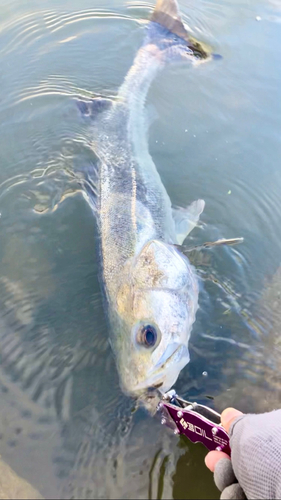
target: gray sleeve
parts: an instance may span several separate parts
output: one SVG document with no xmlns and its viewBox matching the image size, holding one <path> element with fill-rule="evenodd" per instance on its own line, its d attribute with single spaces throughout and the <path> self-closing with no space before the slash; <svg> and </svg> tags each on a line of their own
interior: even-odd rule
<svg viewBox="0 0 281 500">
<path fill-rule="evenodd" d="M 236 478 L 243 489 L 248 499 L 281 499 L 281 409 L 273 412 L 256 415 L 249 414 L 239 417 L 232 425 L 230 431 L 231 461 Z"/>
</svg>

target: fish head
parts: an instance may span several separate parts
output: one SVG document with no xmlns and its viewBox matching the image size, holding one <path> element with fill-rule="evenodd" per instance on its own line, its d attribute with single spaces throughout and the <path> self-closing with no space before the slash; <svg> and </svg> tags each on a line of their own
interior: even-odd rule
<svg viewBox="0 0 281 500">
<path fill-rule="evenodd" d="M 131 394 L 140 394 L 157 387 L 165 392 L 174 384 L 181 370 L 189 361 L 188 341 L 198 305 L 198 285 L 196 275 L 187 258 L 173 246 L 154 239 L 146 244 L 136 258 L 130 263 L 128 273 L 117 294 L 116 305 L 121 331 L 118 335 L 119 345 L 115 351 L 117 355 L 117 362 L 122 384 L 125 391 Z"/>
</svg>

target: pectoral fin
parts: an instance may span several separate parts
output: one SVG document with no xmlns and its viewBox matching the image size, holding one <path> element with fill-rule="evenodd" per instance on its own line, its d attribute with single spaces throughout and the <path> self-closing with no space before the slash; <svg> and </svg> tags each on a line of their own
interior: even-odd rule
<svg viewBox="0 0 281 500">
<path fill-rule="evenodd" d="M 197 224 L 200 216 L 204 209 L 205 205 L 205 201 L 200 199 L 195 201 L 190 205 L 186 208 L 173 208 L 173 216 L 175 223 L 177 238 L 177 244 L 181 245 L 187 236 Z"/>
</svg>

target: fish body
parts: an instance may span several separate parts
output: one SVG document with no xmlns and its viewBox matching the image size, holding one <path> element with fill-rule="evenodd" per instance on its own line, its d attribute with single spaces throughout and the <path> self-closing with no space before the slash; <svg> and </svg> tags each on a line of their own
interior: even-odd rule
<svg viewBox="0 0 281 500">
<path fill-rule="evenodd" d="M 198 305 L 198 286 L 196 274 L 188 259 L 173 245 L 181 244 L 191 229 L 195 226 L 204 207 L 203 200 L 197 200 L 187 209 L 174 209 L 148 150 L 148 121 L 145 106 L 145 100 L 150 84 L 156 75 L 167 63 L 182 60 L 191 62 L 206 57 L 204 50 L 191 43 L 180 18 L 175 0 L 159 0 L 147 29 L 147 35 L 119 91 L 115 103 L 101 99 L 78 103 L 81 111 L 90 117 L 93 131 L 93 149 L 98 159 L 96 164 L 84 169 L 84 184 L 87 197 L 95 212 L 98 224 L 101 262 L 101 281 L 105 294 L 107 311 L 110 322 L 111 340 L 123 389 L 130 394 L 138 394 L 152 387 L 168 390 L 175 382 L 181 369 L 189 362 L 188 341 Z"/>
</svg>

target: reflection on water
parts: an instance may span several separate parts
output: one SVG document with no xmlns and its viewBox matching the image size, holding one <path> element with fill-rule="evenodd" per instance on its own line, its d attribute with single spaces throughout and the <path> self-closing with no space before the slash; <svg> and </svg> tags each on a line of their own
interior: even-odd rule
<svg viewBox="0 0 281 500">
<path fill-rule="evenodd" d="M 97 275 L 96 230 L 91 210 L 85 203 L 73 174 L 73 165 L 85 163 L 91 153 L 91 134 L 87 124 L 80 122 L 74 103 L 74 97 L 103 95 L 114 99 L 143 37 L 145 25 L 153 6 L 148 2 L 111 0 L 99 2 L 90 0 L 15 1 L 1 4 L 0 45 L 1 76 L 0 127 L 0 454 L 16 472 L 37 488 L 43 496 L 53 498 L 219 498 L 212 477 L 203 464 L 204 448 L 174 436 L 121 391 L 108 338 Z M 175 388 L 181 396 L 212 405 L 219 410 L 230 404 L 246 411 L 263 411 L 280 405 L 280 306 L 280 163 L 281 149 L 279 135 L 281 118 L 279 5 L 277 1 L 183 0 L 179 3 L 186 22 L 193 34 L 223 56 L 222 60 L 197 67 L 167 69 L 152 85 L 148 99 L 156 107 L 159 118 L 150 130 L 150 151 L 173 203 L 183 207 L 199 197 L 207 200 L 201 226 L 192 233 L 189 244 L 194 245 L 220 238 L 245 237 L 243 245 L 194 253 L 191 257 L 201 279 L 200 307 L 190 343 L 191 361 L 181 373 Z"/>
</svg>

